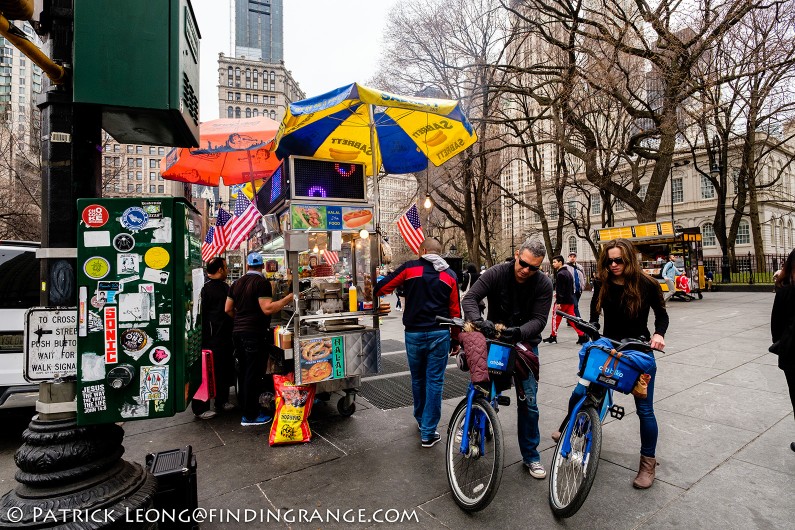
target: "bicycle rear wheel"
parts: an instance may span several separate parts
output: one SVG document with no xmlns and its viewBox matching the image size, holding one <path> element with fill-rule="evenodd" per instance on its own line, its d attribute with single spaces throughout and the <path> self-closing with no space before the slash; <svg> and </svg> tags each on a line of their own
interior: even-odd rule
<svg viewBox="0 0 795 530">
<path fill-rule="evenodd" d="M 590 406 L 579 410 L 576 416 L 569 421 L 573 423 L 571 438 L 571 451 L 565 459 L 561 454 L 564 436 L 559 439 L 554 453 L 549 484 L 549 503 L 555 516 L 565 518 L 574 515 L 580 508 L 587 497 L 595 479 L 600 455 L 602 435 L 602 426 L 597 410 Z"/>
<path fill-rule="evenodd" d="M 496 413 L 490 404 L 482 397 L 477 397 L 473 400 L 469 431 L 469 444 L 463 454 L 460 449 L 466 412 L 467 399 L 462 400 L 453 413 L 448 429 L 448 436 L 446 448 L 446 463 L 448 482 L 455 501 L 462 509 L 471 512 L 482 510 L 492 501 L 499 487 L 503 470 L 503 433 Z"/>
</svg>

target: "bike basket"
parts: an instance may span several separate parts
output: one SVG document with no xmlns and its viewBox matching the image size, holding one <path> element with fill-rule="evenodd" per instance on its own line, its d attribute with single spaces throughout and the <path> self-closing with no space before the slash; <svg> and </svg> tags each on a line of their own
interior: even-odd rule
<svg viewBox="0 0 795 530">
<path fill-rule="evenodd" d="M 516 354 L 513 345 L 488 339 L 487 343 L 488 349 L 487 366 L 490 377 L 504 377 L 509 378 L 513 375 L 515 359 Z"/>
<path fill-rule="evenodd" d="M 633 363 L 620 352 L 597 346 L 589 346 L 582 359 L 580 376 L 589 381 L 626 394 L 630 394 L 642 372 Z"/>
</svg>

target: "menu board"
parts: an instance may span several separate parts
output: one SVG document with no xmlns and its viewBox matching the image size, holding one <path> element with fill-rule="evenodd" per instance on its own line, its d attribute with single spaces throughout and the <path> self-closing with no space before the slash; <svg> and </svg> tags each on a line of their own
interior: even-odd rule
<svg viewBox="0 0 795 530">
<path fill-rule="evenodd" d="M 311 204 L 292 203 L 290 207 L 291 217 L 291 228 L 295 230 L 307 229 L 320 231 L 333 230 L 357 230 L 365 229 L 369 231 L 374 231 L 374 216 L 372 207 Z"/>
<path fill-rule="evenodd" d="M 341 379 L 345 377 L 345 355 L 344 336 L 332 336 L 299 340 L 298 363 L 300 369 L 297 374 L 297 383 L 304 384 L 330 380 Z"/>
</svg>

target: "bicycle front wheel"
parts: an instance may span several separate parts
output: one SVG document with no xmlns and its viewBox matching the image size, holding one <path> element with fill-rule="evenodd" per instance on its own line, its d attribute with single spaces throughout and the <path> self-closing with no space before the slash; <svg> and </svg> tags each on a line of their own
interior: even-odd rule
<svg viewBox="0 0 795 530">
<path fill-rule="evenodd" d="M 561 453 L 564 437 L 563 435 L 558 442 L 554 453 L 549 482 L 549 503 L 555 516 L 565 518 L 574 515 L 580 508 L 586 499 L 593 484 L 598 466 L 602 437 L 602 427 L 598 412 L 592 406 L 579 410 L 575 417 L 569 420 L 573 423 L 571 437 L 571 449 L 565 459 Z"/>
<path fill-rule="evenodd" d="M 503 433 L 496 413 L 490 404 L 482 397 L 477 397 L 473 400 L 469 430 L 469 445 L 462 450 L 461 445 L 463 436 L 467 402 L 465 398 L 455 409 L 448 427 L 448 436 L 446 450 L 446 464 L 448 481 L 455 501 L 462 509 L 471 512 L 482 510 L 492 501 L 499 487 L 503 470 Z"/>
</svg>

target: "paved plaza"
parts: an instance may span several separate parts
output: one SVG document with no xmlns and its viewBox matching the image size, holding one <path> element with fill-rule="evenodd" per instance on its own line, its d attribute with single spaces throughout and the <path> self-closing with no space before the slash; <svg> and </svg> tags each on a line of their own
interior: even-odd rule
<svg viewBox="0 0 795 530">
<path fill-rule="evenodd" d="M 605 426 L 601 459 L 594 487 L 580 512 L 568 520 L 556 521 L 548 506 L 548 481 L 532 479 L 522 465 L 516 439 L 516 405 L 501 408 L 499 415 L 505 436 L 506 458 L 501 486 L 491 506 L 472 516 L 460 510 L 451 499 L 446 479 L 443 443 L 423 450 L 410 407 L 381 410 L 359 396 L 355 415 L 346 419 L 337 414 L 334 395 L 329 403 L 317 404 L 309 421 L 314 435 L 310 444 L 269 448 L 267 427 L 241 427 L 239 413 L 230 413 L 205 421 L 196 420 L 189 411 L 168 419 L 126 423 L 125 458 L 143 464 L 145 454 L 192 444 L 198 459 L 199 504 L 205 508 L 271 510 L 341 511 L 363 509 L 364 520 L 393 509 L 415 515 L 414 522 L 395 523 L 398 528 L 579 528 L 632 529 L 636 528 L 767 529 L 795 529 L 795 455 L 788 446 L 795 438 L 795 423 L 783 373 L 777 368 L 775 356 L 766 352 L 770 342 L 769 322 L 773 293 L 707 293 L 702 301 L 668 303 L 671 323 L 666 339 L 666 353 L 658 356 L 658 378 L 655 389 L 655 408 L 659 424 L 657 481 L 649 491 L 637 491 L 630 486 L 638 467 L 639 432 L 632 399 L 616 395 L 628 413 L 622 421 L 610 419 Z M 540 346 L 541 380 L 539 391 L 542 460 L 548 469 L 554 444 L 549 435 L 559 425 L 576 378 L 578 348 L 574 331 L 564 326 L 560 331 L 558 344 Z M 10 413 L 4 420 L 4 433 L 0 445 L 0 491 L 14 488 L 14 453 L 27 420 L 24 415 Z M 308 527 L 374 527 L 378 523 L 314 520 L 308 523 L 291 522 L 202 524 L 202 528 Z M 398 313 L 385 319 L 382 339 L 395 346 L 403 337 Z M 440 431 L 446 439 L 446 423 L 460 397 L 444 400 Z M 384 353 L 384 359 L 406 355 L 399 345 Z M 582 306 L 591 300 L 586 292 Z"/>
</svg>

